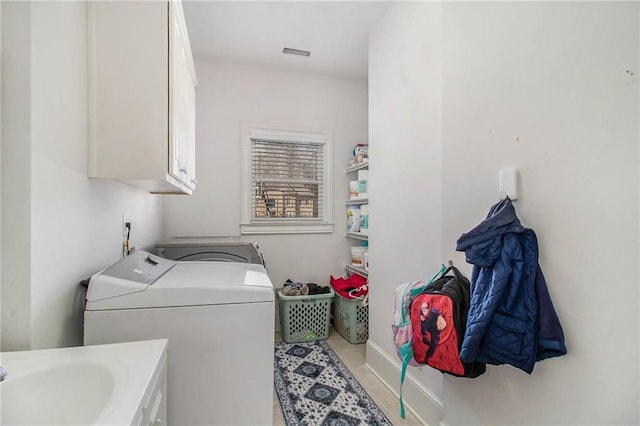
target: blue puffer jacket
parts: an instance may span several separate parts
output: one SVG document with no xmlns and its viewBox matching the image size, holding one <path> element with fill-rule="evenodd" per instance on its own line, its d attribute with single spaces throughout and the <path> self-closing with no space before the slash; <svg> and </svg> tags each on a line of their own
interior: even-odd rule
<svg viewBox="0 0 640 426">
<path fill-rule="evenodd" d="M 538 263 L 538 248 L 536 235 L 533 230 L 523 227 L 517 217 L 511 200 L 507 198 L 492 206 L 484 221 L 458 239 L 456 250 L 465 252 L 467 262 L 473 264 L 471 284 L 472 295 L 466 330 L 459 358 L 466 362 L 478 361 L 493 364 L 510 364 L 528 373 L 532 372 L 536 361 L 566 354 L 563 331 L 550 298 L 544 277 Z"/>
</svg>

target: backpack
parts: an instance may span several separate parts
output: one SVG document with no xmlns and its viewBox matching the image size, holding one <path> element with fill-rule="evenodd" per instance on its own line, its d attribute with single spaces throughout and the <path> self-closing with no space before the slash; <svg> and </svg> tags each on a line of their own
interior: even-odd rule
<svg viewBox="0 0 640 426">
<path fill-rule="evenodd" d="M 427 285 L 431 283 L 443 273 L 446 269 L 444 264 L 440 271 L 429 281 L 412 281 L 398 286 L 395 291 L 394 316 L 394 322 L 392 326 L 393 340 L 397 355 L 403 362 L 411 348 L 411 344 L 413 337 L 412 325 L 410 315 L 410 311 L 411 305 L 415 297 L 420 294 L 426 289 Z M 413 351 L 408 355 L 408 364 L 414 366 L 421 365 L 413 359 Z"/>
<path fill-rule="evenodd" d="M 407 365 L 418 366 L 423 365 L 429 348 L 425 341 L 420 317 L 422 304 L 429 301 L 426 295 L 433 299 L 432 304 L 448 314 L 444 317 L 445 325 L 440 321 L 441 332 L 438 343 L 429 358 L 427 364 L 443 372 L 462 377 L 476 377 L 484 373 L 486 369 L 485 363 L 463 363 L 459 358 L 459 352 L 463 341 L 470 302 L 470 283 L 449 261 L 449 268 L 444 266 L 428 281 L 414 281 L 397 286 L 395 294 L 394 324 L 392 326 L 394 344 L 397 354 L 402 362 L 399 396 L 401 418 L 406 419 L 402 393 L 403 383 L 406 375 Z M 447 324 L 454 325 L 441 336 Z M 449 355 L 445 354 L 445 347 L 449 348 Z M 438 328 L 437 314 L 434 321 Z M 447 275 L 451 270 L 455 276 Z M 426 333 L 428 343 L 430 335 Z"/>
<path fill-rule="evenodd" d="M 410 315 L 413 333 L 412 345 L 414 360 L 420 364 L 425 364 L 437 369 L 442 372 L 461 377 L 475 378 L 482 374 L 486 371 L 486 364 L 474 361 L 469 363 L 462 362 L 459 355 L 466 329 L 467 318 L 470 302 L 470 287 L 469 280 L 465 277 L 451 264 L 442 275 L 427 286 L 424 291 L 413 299 L 410 310 Z M 453 271 L 453 275 L 447 274 Z"/>
<path fill-rule="evenodd" d="M 394 322 L 392 326 L 393 339 L 397 354 L 402 363 L 400 390 L 399 394 L 401 411 L 401 417 L 405 419 L 405 413 L 402 395 L 402 387 L 408 365 L 419 366 L 420 364 L 415 361 L 412 344 L 413 338 L 413 333 L 412 324 L 410 316 L 410 308 L 415 297 L 420 294 L 437 278 L 445 272 L 446 268 L 443 264 L 441 270 L 428 281 L 412 281 L 398 286 L 395 291 L 394 316 Z"/>
</svg>

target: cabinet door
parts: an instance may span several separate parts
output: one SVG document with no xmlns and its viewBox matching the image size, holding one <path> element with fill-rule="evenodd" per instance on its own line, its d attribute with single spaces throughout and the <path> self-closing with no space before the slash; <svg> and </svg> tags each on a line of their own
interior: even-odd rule
<svg viewBox="0 0 640 426">
<path fill-rule="evenodd" d="M 195 73 L 181 3 L 174 0 L 154 1 L 109 1 L 88 1 L 88 56 L 89 156 L 88 173 L 90 177 L 116 179 L 154 193 L 173 193 L 192 194 L 195 182 Z"/>
<path fill-rule="evenodd" d="M 189 40 L 183 13 L 181 3 L 175 0 L 170 2 L 171 28 L 170 37 L 170 94 L 169 99 L 170 107 L 169 173 L 182 182 L 191 189 L 195 189 L 195 92 L 196 80 Z"/>
<path fill-rule="evenodd" d="M 167 174 L 168 120 L 169 116 L 168 101 L 169 64 L 168 3 L 145 1 L 88 1 L 87 6 L 88 11 L 89 143 L 89 177 L 118 179 L 131 182 L 144 182 L 165 180 Z"/>
</svg>

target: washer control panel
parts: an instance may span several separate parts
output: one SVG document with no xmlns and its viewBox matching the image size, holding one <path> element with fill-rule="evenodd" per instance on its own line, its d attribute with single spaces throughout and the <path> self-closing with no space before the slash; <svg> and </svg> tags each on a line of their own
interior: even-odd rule
<svg viewBox="0 0 640 426">
<path fill-rule="evenodd" d="M 148 285 L 152 284 L 167 272 L 175 266 L 177 262 L 157 256 L 141 250 L 132 253 L 120 261 L 116 263 L 101 273 L 104 275 Z"/>
</svg>

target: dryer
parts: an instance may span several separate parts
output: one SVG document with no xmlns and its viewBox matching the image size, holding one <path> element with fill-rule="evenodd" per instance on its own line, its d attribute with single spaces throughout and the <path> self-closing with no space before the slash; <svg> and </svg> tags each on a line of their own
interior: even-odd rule
<svg viewBox="0 0 640 426">
<path fill-rule="evenodd" d="M 177 262 L 139 250 L 92 277 L 87 291 L 84 324 L 84 345 L 168 338 L 168 423 L 174 425 L 246 425 L 271 424 L 273 416 L 274 315 L 275 303 L 273 286 L 263 266 L 250 263 L 197 261 Z"/>
</svg>

